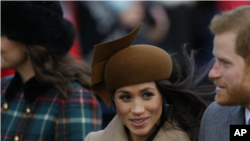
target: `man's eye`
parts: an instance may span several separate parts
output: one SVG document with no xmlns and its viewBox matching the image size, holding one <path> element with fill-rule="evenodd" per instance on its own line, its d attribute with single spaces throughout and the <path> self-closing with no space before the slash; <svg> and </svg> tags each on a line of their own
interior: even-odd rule
<svg viewBox="0 0 250 141">
<path fill-rule="evenodd" d="M 221 61 L 220 63 L 224 66 L 229 66 L 227 65 L 231 64 L 225 61 Z"/>
<path fill-rule="evenodd" d="M 223 64 L 229 64 L 227 62 L 223 61 L 220 62 Z"/>
</svg>

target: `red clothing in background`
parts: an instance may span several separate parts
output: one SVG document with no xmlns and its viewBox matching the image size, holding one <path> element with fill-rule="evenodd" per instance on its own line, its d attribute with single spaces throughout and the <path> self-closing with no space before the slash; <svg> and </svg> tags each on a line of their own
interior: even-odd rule
<svg viewBox="0 0 250 141">
<path fill-rule="evenodd" d="M 2 78 L 2 77 L 10 75 L 15 73 L 15 71 L 13 70 L 0 70 L 0 78 Z"/>
<path fill-rule="evenodd" d="M 64 14 L 64 18 L 65 18 L 71 22 L 74 26 L 76 31 L 76 38 L 72 47 L 70 51 L 69 50 L 69 54 L 75 59 L 80 60 L 84 57 L 82 57 L 82 53 L 79 39 L 78 34 L 79 27 L 78 16 L 78 12 L 76 7 L 75 9 L 76 5 L 76 2 L 74 1 L 63 1 L 61 2 Z"/>
<path fill-rule="evenodd" d="M 242 5 L 246 5 L 250 4 L 250 0 L 216 0 L 216 2 L 218 6 L 218 7 L 221 11 L 230 10 Z"/>
</svg>

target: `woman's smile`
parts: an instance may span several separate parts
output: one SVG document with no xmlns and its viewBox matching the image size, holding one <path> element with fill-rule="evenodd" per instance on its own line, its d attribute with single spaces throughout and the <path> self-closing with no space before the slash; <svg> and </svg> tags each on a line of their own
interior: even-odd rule
<svg viewBox="0 0 250 141">
<path fill-rule="evenodd" d="M 132 125 L 136 127 L 142 127 L 147 124 L 147 123 L 149 119 L 149 117 L 144 117 L 146 118 L 136 118 L 130 119 Z"/>
</svg>

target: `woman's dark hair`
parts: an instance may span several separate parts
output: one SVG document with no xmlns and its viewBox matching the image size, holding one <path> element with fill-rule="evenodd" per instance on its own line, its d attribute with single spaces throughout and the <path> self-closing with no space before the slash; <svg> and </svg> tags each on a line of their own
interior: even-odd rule
<svg viewBox="0 0 250 141">
<path fill-rule="evenodd" d="M 30 58 L 33 67 L 35 72 L 35 77 L 42 85 L 47 86 L 52 86 L 58 90 L 62 96 L 63 98 L 67 99 L 67 95 L 71 93 L 71 82 L 73 81 L 77 81 L 82 85 L 89 89 L 90 87 L 90 67 L 89 67 L 82 61 L 77 62 L 73 58 L 68 55 L 63 56 L 59 56 L 52 53 L 49 53 L 44 47 L 38 46 L 27 46 L 28 55 Z"/>
<path fill-rule="evenodd" d="M 167 133 L 168 127 L 163 123 L 168 122 L 173 127 L 178 130 L 181 130 L 187 132 L 191 140 L 194 141 L 198 140 L 199 136 L 199 128 L 202 116 L 209 103 L 211 103 L 215 93 L 215 87 L 212 83 L 204 85 L 204 84 L 200 85 L 201 81 L 203 81 L 213 66 L 215 60 L 212 60 L 206 65 L 200 68 L 195 65 L 195 55 L 197 52 L 191 49 L 190 56 L 188 52 L 185 44 L 182 48 L 186 67 L 185 65 L 186 74 L 182 74 L 180 67 L 177 62 L 171 54 L 173 62 L 174 67 L 174 71 L 177 70 L 176 76 L 171 76 L 171 78 L 177 79 L 173 82 L 168 80 L 163 80 L 155 81 L 157 87 L 161 94 L 163 98 L 163 105 L 161 119 L 160 123 L 156 131 L 151 134 L 147 140 L 148 141 L 152 141 L 158 132 L 162 127 Z M 115 108 L 114 102 L 112 98 L 112 102 Z M 114 97 L 115 91 L 112 93 Z M 125 128 L 128 133 L 128 130 L 125 126 Z"/>
<path fill-rule="evenodd" d="M 178 64 L 172 56 L 173 61 L 176 66 L 177 70 L 177 80 L 173 83 L 167 80 L 156 81 L 156 85 L 163 97 L 163 100 L 169 104 L 172 109 L 169 114 L 164 111 L 168 111 L 164 105 L 163 110 L 161 118 L 161 122 L 160 126 L 167 130 L 167 127 L 162 126 L 165 121 L 169 122 L 174 128 L 186 131 L 192 141 L 198 140 L 199 134 L 199 128 L 202 116 L 208 104 L 203 98 L 211 96 L 213 98 L 215 87 L 214 85 L 198 85 L 206 77 L 208 73 L 211 69 L 214 63 L 214 60 L 211 60 L 208 64 L 203 67 L 198 69 L 195 64 L 195 59 L 194 59 L 196 52 L 192 49 L 189 56 L 185 44 L 183 47 L 183 53 L 185 61 L 186 78 L 183 78 L 180 68 Z M 177 123 L 177 125 L 173 123 Z M 168 116 L 165 115 L 168 114 Z"/>
</svg>

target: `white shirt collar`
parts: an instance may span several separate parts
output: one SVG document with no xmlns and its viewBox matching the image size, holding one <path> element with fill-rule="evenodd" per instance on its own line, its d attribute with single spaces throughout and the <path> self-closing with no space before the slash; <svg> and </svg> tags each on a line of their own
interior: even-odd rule
<svg viewBox="0 0 250 141">
<path fill-rule="evenodd" d="M 245 122 L 247 125 L 249 118 L 250 120 L 250 112 L 246 107 L 245 110 L 245 121 L 247 122 Z"/>
</svg>

